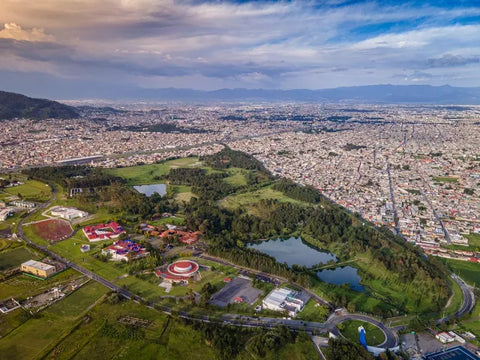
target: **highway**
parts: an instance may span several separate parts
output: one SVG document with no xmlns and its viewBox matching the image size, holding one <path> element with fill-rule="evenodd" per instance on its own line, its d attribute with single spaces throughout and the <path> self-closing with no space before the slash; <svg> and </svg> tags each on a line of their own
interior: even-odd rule
<svg viewBox="0 0 480 360">
<path fill-rule="evenodd" d="M 466 284 L 461 278 L 454 274 L 452 274 L 452 279 L 459 285 L 462 290 L 463 296 L 463 301 L 461 306 L 459 310 L 455 314 L 456 317 L 459 318 L 464 315 L 471 312 L 475 305 L 475 299 L 472 287 Z"/>
</svg>

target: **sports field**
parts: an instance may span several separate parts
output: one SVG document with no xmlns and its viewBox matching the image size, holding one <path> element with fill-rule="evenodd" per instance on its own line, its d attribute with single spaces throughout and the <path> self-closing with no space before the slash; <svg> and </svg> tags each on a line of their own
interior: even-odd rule
<svg viewBox="0 0 480 360">
<path fill-rule="evenodd" d="M 33 231 L 40 237 L 45 240 L 50 241 L 59 241 L 65 239 L 72 234 L 72 229 L 70 223 L 64 220 L 58 219 L 49 219 L 32 224 Z"/>
</svg>

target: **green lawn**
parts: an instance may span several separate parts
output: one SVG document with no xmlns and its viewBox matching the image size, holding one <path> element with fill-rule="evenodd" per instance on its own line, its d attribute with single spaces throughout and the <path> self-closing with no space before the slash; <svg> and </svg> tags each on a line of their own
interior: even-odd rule
<svg viewBox="0 0 480 360">
<path fill-rule="evenodd" d="M 367 345 L 372 346 L 379 345 L 385 341 L 385 336 L 383 332 L 377 327 L 369 323 L 355 320 L 348 320 L 341 324 L 339 328 L 343 336 L 353 342 L 359 343 L 359 336 L 358 327 L 362 325 L 365 329 L 366 335 Z"/>
<path fill-rule="evenodd" d="M 473 263 L 465 261 L 455 260 L 449 259 L 445 259 L 446 263 L 452 270 L 456 274 L 469 284 L 472 285 L 478 286 L 480 282 L 480 263 Z"/>
<path fill-rule="evenodd" d="M 25 182 L 25 184 L 9 188 L 5 188 L 6 192 L 12 195 L 18 195 L 20 194 L 22 198 L 26 200 L 40 202 L 44 202 L 49 200 L 51 196 L 51 188 L 46 184 L 42 182 L 34 180 L 29 180 Z"/>
<path fill-rule="evenodd" d="M 248 171 L 243 169 L 237 168 L 230 168 L 226 170 L 229 176 L 224 179 L 224 181 L 234 186 L 242 186 L 247 185 L 247 181 L 246 176 L 245 176 Z"/>
<path fill-rule="evenodd" d="M 202 164 L 197 157 L 189 157 L 167 161 L 157 164 L 142 165 L 138 166 L 109 169 L 105 169 L 112 175 L 120 177 L 125 179 L 129 185 L 138 185 L 155 183 L 159 181 L 156 177 L 168 174 L 171 168 L 186 167 L 202 167 Z"/>
<path fill-rule="evenodd" d="M 303 202 L 293 199 L 285 195 L 281 192 L 272 189 L 271 186 L 268 186 L 252 192 L 250 192 L 231 195 L 219 201 L 219 205 L 225 208 L 230 209 L 235 209 L 241 207 L 248 207 L 249 205 L 253 205 L 257 203 L 261 200 L 268 199 L 275 199 L 281 202 L 288 202 L 300 204 L 304 204 Z"/>
<path fill-rule="evenodd" d="M 21 248 L 16 248 L 12 250 L 8 250 L 0 253 L 0 271 L 2 271 L 19 266 L 24 262 L 31 259 L 38 259 L 39 255 L 31 249 L 26 247 L 19 247 Z"/>
<path fill-rule="evenodd" d="M 301 320 L 311 321 L 318 322 L 324 322 L 328 318 L 329 314 L 329 310 L 327 307 L 320 305 L 314 300 L 310 299 L 305 306 L 302 311 L 298 313 L 296 319 Z"/>
</svg>

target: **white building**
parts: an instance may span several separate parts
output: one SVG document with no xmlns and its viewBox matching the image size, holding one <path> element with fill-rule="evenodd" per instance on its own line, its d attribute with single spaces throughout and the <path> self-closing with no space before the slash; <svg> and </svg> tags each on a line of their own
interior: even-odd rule
<svg viewBox="0 0 480 360">
<path fill-rule="evenodd" d="M 0 210 L 0 221 L 5 221 L 8 217 L 12 215 L 13 213 L 12 209 L 8 208 L 5 208 Z"/>
<path fill-rule="evenodd" d="M 75 208 L 57 207 L 53 207 L 51 211 L 51 215 L 54 216 L 62 218 L 68 220 L 72 220 L 76 218 L 82 218 L 88 216 L 88 213 Z"/>
<path fill-rule="evenodd" d="M 10 204 L 14 206 L 19 207 L 30 209 L 31 209 L 35 208 L 36 204 L 35 203 L 22 200 L 15 200 L 17 201 L 12 201 Z"/>
<path fill-rule="evenodd" d="M 445 332 L 442 332 L 435 335 L 436 339 L 445 344 L 445 343 L 449 343 L 455 341 L 455 336 L 451 336 L 449 333 Z"/>
<path fill-rule="evenodd" d="M 267 309 L 275 311 L 287 311 L 290 317 L 294 317 L 298 312 L 302 310 L 304 306 L 304 302 L 300 299 L 296 297 L 298 293 L 295 291 L 288 288 L 279 288 L 273 290 L 266 296 L 262 302 L 262 306 Z"/>
</svg>

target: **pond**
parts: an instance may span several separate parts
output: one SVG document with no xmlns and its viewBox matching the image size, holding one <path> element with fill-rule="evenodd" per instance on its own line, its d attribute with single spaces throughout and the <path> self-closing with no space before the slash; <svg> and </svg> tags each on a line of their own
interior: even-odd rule
<svg viewBox="0 0 480 360">
<path fill-rule="evenodd" d="M 247 248 L 252 248 L 274 257 L 280 263 L 286 263 L 290 266 L 295 264 L 309 268 L 320 263 L 321 262 L 325 264 L 330 260 L 336 261 L 337 259 L 335 255 L 329 252 L 319 250 L 309 245 L 300 238 L 298 237 L 289 237 L 291 238 L 284 239 L 280 238 L 247 244 Z"/>
<path fill-rule="evenodd" d="M 361 292 L 365 291 L 365 288 L 360 284 L 361 278 L 358 274 L 358 270 L 356 268 L 349 266 L 342 267 L 338 267 L 333 269 L 325 269 L 317 272 L 317 276 L 323 281 L 331 284 L 340 285 L 344 284 L 349 283 L 351 288 L 356 291 Z"/>
<path fill-rule="evenodd" d="M 156 192 L 160 195 L 162 196 L 166 194 L 166 184 L 152 184 L 148 185 L 142 185 L 134 186 L 134 189 L 143 194 L 144 194 L 149 197 L 150 196 L 154 193 Z"/>
</svg>

